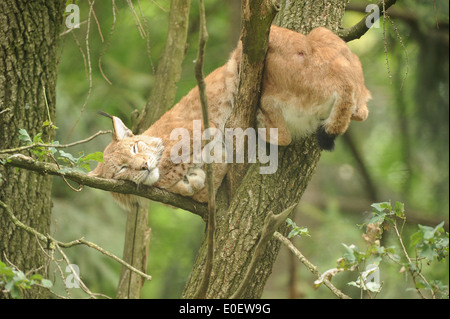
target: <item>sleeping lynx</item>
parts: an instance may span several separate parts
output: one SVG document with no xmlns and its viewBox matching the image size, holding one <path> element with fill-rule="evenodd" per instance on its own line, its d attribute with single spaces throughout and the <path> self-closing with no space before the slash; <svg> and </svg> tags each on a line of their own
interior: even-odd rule
<svg viewBox="0 0 450 319">
<path fill-rule="evenodd" d="M 361 64 L 357 56 L 352 53 L 343 40 L 325 28 L 316 28 L 307 36 L 280 27 L 272 26 L 269 39 L 269 48 L 267 54 L 260 107 L 257 112 L 257 126 L 263 128 L 267 128 L 267 135 L 261 137 L 272 144 L 287 145 L 295 138 L 315 133 L 320 146 L 325 149 L 332 149 L 335 136 L 345 133 L 351 120 L 364 121 L 368 115 L 367 102 L 371 95 L 365 86 Z M 195 87 L 171 109 L 141 135 L 133 135 L 118 117 L 112 117 L 114 128 L 113 139 L 104 152 L 104 163 L 100 163 L 90 174 L 99 177 L 130 180 L 137 184 L 153 185 L 204 202 L 208 200 L 202 163 L 173 163 L 170 156 L 171 148 L 180 141 L 170 139 L 171 132 L 177 128 L 183 128 L 193 135 L 193 121 L 202 119 L 198 87 Z M 209 104 L 210 126 L 223 132 L 225 123 L 231 112 L 238 84 L 241 49 L 240 43 L 227 63 L 206 77 L 206 92 Z M 218 189 L 227 171 L 227 163 L 214 164 L 214 184 Z M 138 200 L 136 196 L 113 194 L 121 205 L 128 209 Z M 278 136 L 270 136 L 269 128 L 278 128 Z M 187 140 L 188 146 L 192 150 L 192 140 Z"/>
</svg>

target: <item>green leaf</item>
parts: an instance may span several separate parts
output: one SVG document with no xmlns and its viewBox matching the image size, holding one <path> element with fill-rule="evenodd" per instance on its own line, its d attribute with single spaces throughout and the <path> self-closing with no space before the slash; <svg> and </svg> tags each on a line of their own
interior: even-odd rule
<svg viewBox="0 0 450 319">
<path fill-rule="evenodd" d="M 28 144 L 32 144 L 32 140 L 28 133 L 25 129 L 19 129 L 19 139 L 22 141 L 26 142 Z"/>
<path fill-rule="evenodd" d="M 386 217 L 387 214 L 384 212 L 374 212 L 374 216 L 366 223 L 369 224 L 377 224 L 377 223 L 381 225 L 384 221 Z"/>
<path fill-rule="evenodd" d="M 35 274 L 31 276 L 30 279 L 31 280 L 41 281 L 43 278 L 43 276 L 39 274 Z"/>
<path fill-rule="evenodd" d="M 101 152 L 95 152 L 90 154 L 89 154 L 81 158 L 81 161 L 91 161 L 104 162 L 103 159 L 103 153 Z"/>
<path fill-rule="evenodd" d="M 41 137 L 42 135 L 42 133 L 40 133 L 36 134 L 33 138 L 33 143 L 43 143 L 43 141 Z"/>
<path fill-rule="evenodd" d="M 423 232 L 423 238 L 426 240 L 432 239 L 434 237 L 436 230 L 436 228 L 434 228 L 427 226 L 419 225 L 419 229 Z"/>
<path fill-rule="evenodd" d="M 395 202 L 394 209 L 394 213 L 395 213 L 397 217 L 404 219 L 405 219 L 405 212 L 404 203 L 399 202 Z"/>
<path fill-rule="evenodd" d="M 42 279 L 41 281 L 41 285 L 46 288 L 50 288 L 54 285 L 53 284 L 50 280 L 46 279 Z"/>
<path fill-rule="evenodd" d="M 20 281 L 25 280 L 27 279 L 25 275 L 22 271 L 17 271 L 15 272 L 14 281 Z"/>
<path fill-rule="evenodd" d="M 346 244 L 342 243 L 342 244 L 345 248 L 346 249 L 346 253 L 344 253 L 343 258 L 344 258 L 351 264 L 352 264 L 356 263 L 357 259 L 355 255 L 355 249 L 357 249 L 356 246 L 352 245 L 348 246 Z"/>
<path fill-rule="evenodd" d="M 410 239 L 410 243 L 411 247 L 414 247 L 418 245 L 422 242 L 424 238 L 423 234 L 424 233 L 420 230 L 411 235 Z"/>
<path fill-rule="evenodd" d="M 428 287 L 421 281 L 417 281 L 415 285 L 415 288 L 418 289 L 424 289 Z"/>
<path fill-rule="evenodd" d="M 76 158 L 71 154 L 67 152 L 65 152 L 61 150 L 59 150 L 60 156 L 59 158 L 70 162 L 75 164 L 78 163 L 79 159 Z"/>
<path fill-rule="evenodd" d="M 372 207 L 377 211 L 375 212 L 381 213 L 385 211 L 386 210 L 392 210 L 391 204 L 388 202 L 382 202 L 378 203 L 374 203 L 370 206 Z"/>
<path fill-rule="evenodd" d="M 295 223 L 289 218 L 288 219 L 287 217 L 286 222 L 288 226 L 293 226 Z"/>
<path fill-rule="evenodd" d="M 433 260 L 433 257 L 437 256 L 437 254 L 434 250 L 432 246 L 428 244 L 424 244 L 420 247 L 419 252 L 419 257 L 423 257 L 428 259 L 429 260 Z"/>
<path fill-rule="evenodd" d="M 295 236 L 309 236 L 310 238 L 309 232 L 307 228 L 303 228 L 296 225 L 297 224 L 290 219 L 288 217 L 286 220 L 287 225 L 293 228 L 290 232 L 288 236 L 288 238 L 291 238 Z"/>
</svg>

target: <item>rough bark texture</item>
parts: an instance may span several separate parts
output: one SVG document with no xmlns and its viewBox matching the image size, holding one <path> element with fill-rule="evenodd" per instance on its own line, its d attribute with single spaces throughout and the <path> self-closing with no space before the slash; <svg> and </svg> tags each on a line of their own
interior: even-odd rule
<svg viewBox="0 0 450 319">
<path fill-rule="evenodd" d="M 47 141 L 53 139 L 54 131 L 42 127 L 43 122 L 49 120 L 43 88 L 45 88 L 51 120 L 55 121 L 55 92 L 57 72 L 57 58 L 60 28 L 62 24 L 65 1 L 49 1 L 1 0 L 0 5 L 0 149 L 20 146 L 18 130 L 22 128 L 27 130 L 31 137 L 43 131 L 42 140 Z M 16 172 L 15 168 L 0 166 L 0 199 L 8 205 L 22 222 L 45 234 L 49 232 L 51 208 L 52 206 L 51 197 L 52 177 L 25 170 Z M 45 254 L 41 253 L 36 239 L 14 227 L 0 208 L 0 259 L 4 261 L 4 256 L 19 268 L 26 273 L 36 269 L 41 274 L 46 271 L 40 267 L 46 264 Z M 24 295 L 30 298 L 44 297 L 38 289 L 33 289 Z M 8 297 L 0 291 L 0 297 Z"/>
<path fill-rule="evenodd" d="M 216 238 L 216 249 L 209 289 L 207 294 L 207 298 L 226 298 L 231 296 L 238 287 L 252 258 L 253 252 L 258 242 L 260 234 L 266 215 L 270 212 L 278 214 L 294 204 L 298 203 L 314 172 L 321 153 L 313 137 L 310 137 L 283 148 L 279 147 L 279 159 L 277 173 L 270 175 L 259 175 L 259 165 L 252 165 L 231 199 L 226 198 L 226 192 L 219 192 L 218 203 Z M 336 32 L 341 23 L 345 8 L 346 0 L 315 1 L 311 0 L 283 1 L 279 15 L 276 19 L 278 25 L 307 33 L 315 26 L 326 26 Z M 246 298 L 260 298 L 279 250 L 279 243 L 275 240 L 271 240 L 267 246 L 265 253 L 259 262 L 248 286 L 241 297 Z M 194 267 L 183 294 L 184 298 L 191 298 L 195 292 L 200 280 L 205 260 L 206 246 L 204 242 L 198 254 Z M 280 232 L 285 233 L 285 227 L 281 226 Z"/>
<path fill-rule="evenodd" d="M 233 110 L 225 126 L 228 128 L 241 128 L 254 127 L 257 109 L 261 92 L 265 58 L 268 47 L 269 34 L 270 26 L 278 10 L 278 2 L 271 0 L 243 0 L 241 5 L 242 27 L 241 35 L 242 47 L 242 54 L 240 66 L 240 80 Z M 232 197 L 236 188 L 240 183 L 248 167 L 246 164 L 237 164 L 229 165 L 229 171 L 227 175 L 228 188 Z M 236 153 L 236 146 L 234 146 L 233 152 Z"/>
</svg>

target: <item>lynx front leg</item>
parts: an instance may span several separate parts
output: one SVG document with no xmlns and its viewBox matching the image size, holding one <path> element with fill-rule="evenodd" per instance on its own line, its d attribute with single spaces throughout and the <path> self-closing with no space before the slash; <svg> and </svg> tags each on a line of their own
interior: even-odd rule
<svg viewBox="0 0 450 319">
<path fill-rule="evenodd" d="M 258 128 L 266 128 L 266 135 L 261 137 L 267 142 L 277 145 L 285 146 L 290 144 L 292 140 L 292 137 L 286 125 L 284 118 L 280 109 L 278 108 L 264 110 L 260 109 L 257 110 L 257 124 Z M 270 135 L 270 128 L 278 128 L 278 133 L 277 137 Z"/>
<path fill-rule="evenodd" d="M 174 185 L 168 189 L 171 192 L 180 194 L 184 196 L 191 196 L 201 189 L 205 187 L 205 179 L 206 175 L 204 171 L 200 168 L 196 167 L 190 167 L 184 177 Z"/>
</svg>

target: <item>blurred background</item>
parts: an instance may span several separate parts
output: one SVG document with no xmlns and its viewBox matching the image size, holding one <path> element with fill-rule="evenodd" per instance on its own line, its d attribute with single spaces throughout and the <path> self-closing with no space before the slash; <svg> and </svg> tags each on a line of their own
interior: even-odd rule
<svg viewBox="0 0 450 319">
<path fill-rule="evenodd" d="M 335 151 L 323 153 L 315 174 L 293 217 L 297 225 L 308 228 L 311 236 L 293 240 L 295 244 L 321 272 L 336 267 L 336 260 L 346 252 L 342 243 L 364 248 L 365 244 L 357 225 L 364 223 L 370 215 L 370 205 L 375 202 L 388 201 L 405 203 L 407 220 L 403 233 L 407 250 L 414 251 L 408 242 L 411 233 L 417 230 L 417 224 L 435 226 L 444 220 L 448 232 L 449 201 L 449 5 L 447 1 L 416 1 L 404 0 L 392 7 L 390 13 L 394 26 L 387 20 L 384 32 L 383 21 L 359 40 L 351 41 L 348 46 L 361 58 L 367 85 L 374 98 L 369 104 L 370 114 L 367 121 L 353 124 L 346 135 L 337 139 Z M 96 1 L 94 8 L 96 19 L 91 18 L 88 38 L 86 34 L 89 6 L 87 1 L 80 1 L 81 28 L 61 35 L 62 40 L 57 89 L 57 140 L 66 143 L 83 139 L 101 130 L 111 130 L 110 120 L 95 113 L 100 110 L 119 116 L 127 125 L 131 125 L 130 113 L 145 106 L 154 80 L 154 72 L 166 40 L 170 0 L 140 1 L 143 20 L 137 2 L 135 8 L 149 36 L 148 40 L 141 37 L 133 14 L 125 1 L 116 1 L 116 19 L 112 36 L 113 12 L 110 1 Z M 193 214 L 151 202 L 148 222 L 152 228 L 148 269 L 154 280 L 144 285 L 142 298 L 179 298 L 190 271 L 205 228 L 203 221 Z M 81 193 L 72 192 L 61 179 L 54 178 L 53 236 L 64 242 L 84 237 L 117 255 L 122 255 L 126 215 L 106 192 L 85 187 Z M 205 60 L 205 75 L 224 63 L 238 40 L 240 29 L 240 0 L 209 0 L 205 2 L 209 35 Z M 316 278 L 283 247 L 262 298 L 334 298 L 324 286 L 314 291 L 313 282 Z M 79 265 L 82 278 L 91 290 L 114 297 L 120 272 L 119 264 L 86 247 L 75 247 L 65 251 L 72 263 Z M 377 298 L 416 298 L 410 278 L 394 262 L 380 265 L 383 288 Z M 193 71 L 198 41 L 198 3 L 193 1 L 190 16 L 187 55 L 184 62 L 182 78 L 178 85 L 177 101 L 196 85 Z M 350 1 L 344 21 L 344 28 L 353 25 L 364 16 L 367 1 Z M 447 261 L 429 266 L 424 275 L 430 280 L 439 280 L 448 286 L 449 266 Z M 110 141 L 110 135 L 105 135 L 69 151 L 73 154 L 102 151 Z M 342 273 L 332 279 L 336 286 L 352 297 L 360 298 L 360 290 L 345 284 L 358 276 L 354 273 Z M 383 245 L 399 247 L 391 231 L 384 234 Z M 57 291 L 65 294 L 58 270 L 54 269 Z M 86 297 L 79 289 L 70 289 L 71 297 Z M 99 58 L 104 76 L 100 73 Z"/>
</svg>

